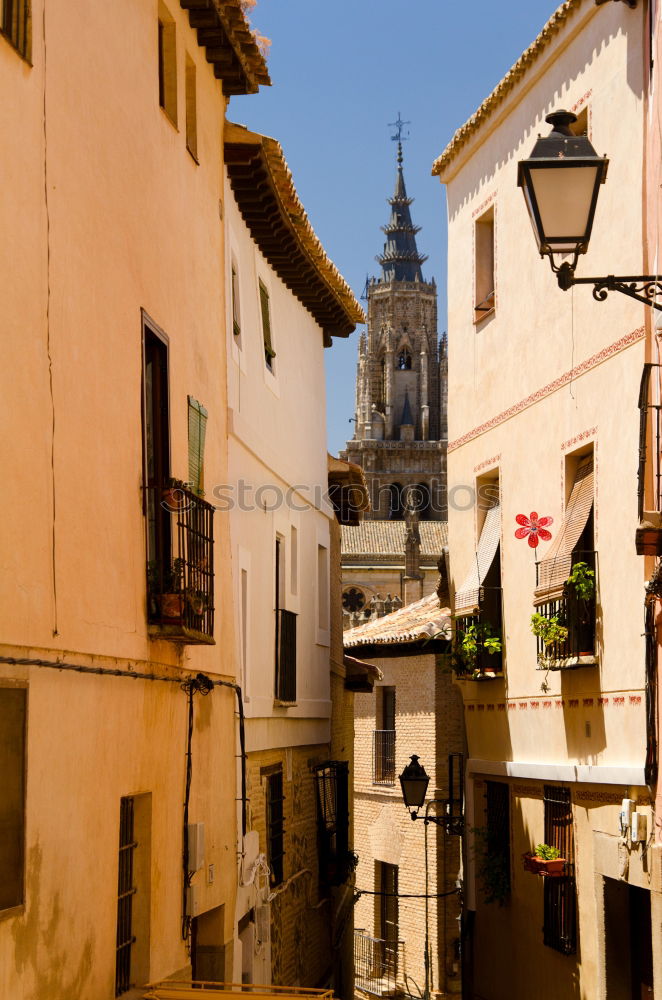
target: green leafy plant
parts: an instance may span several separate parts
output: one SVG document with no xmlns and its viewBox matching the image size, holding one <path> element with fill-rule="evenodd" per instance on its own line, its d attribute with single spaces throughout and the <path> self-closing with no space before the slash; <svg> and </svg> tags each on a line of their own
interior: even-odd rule
<svg viewBox="0 0 662 1000">
<path fill-rule="evenodd" d="M 571 572 L 566 581 L 566 587 L 573 590 L 576 597 L 582 600 L 588 601 L 594 596 L 595 590 L 595 574 L 594 570 L 590 568 L 586 562 L 581 561 L 574 564 Z"/>
<path fill-rule="evenodd" d="M 494 655 L 500 653 L 502 649 L 502 641 L 500 636 L 493 634 L 490 625 L 474 622 L 463 629 L 458 627 L 456 634 L 456 639 L 454 653 L 454 665 L 457 673 L 464 674 L 480 674 L 479 654 L 484 652 L 488 655 Z"/>
<path fill-rule="evenodd" d="M 162 577 L 159 571 L 159 564 L 155 561 L 148 562 L 148 580 L 149 590 L 153 593 L 178 593 L 181 591 L 185 565 L 184 559 L 179 557 L 174 560 L 170 566 L 164 569 Z"/>
<path fill-rule="evenodd" d="M 476 874 L 481 884 L 484 903 L 489 904 L 496 903 L 502 907 L 508 899 L 511 891 L 510 868 L 510 861 L 508 852 L 495 843 L 485 827 L 474 827 L 472 831 L 474 838 L 473 850 L 476 867 Z"/>
<path fill-rule="evenodd" d="M 561 852 L 555 847 L 545 844 L 538 844 L 535 849 L 535 854 L 534 856 L 542 860 L 551 861 L 561 858 Z"/>
<path fill-rule="evenodd" d="M 561 643 L 565 642 L 568 636 L 568 628 L 562 622 L 558 614 L 548 617 L 539 613 L 534 613 L 531 617 L 531 630 L 534 635 L 542 640 L 545 647 L 551 646 L 557 643 Z"/>
</svg>

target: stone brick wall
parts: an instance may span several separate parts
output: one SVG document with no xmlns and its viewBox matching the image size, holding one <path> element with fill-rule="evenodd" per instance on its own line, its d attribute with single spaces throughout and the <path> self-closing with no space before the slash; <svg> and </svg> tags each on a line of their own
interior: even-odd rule
<svg viewBox="0 0 662 1000">
<path fill-rule="evenodd" d="M 447 797 L 447 753 L 464 750 L 464 727 L 461 697 L 442 658 L 427 655 L 376 660 L 385 677 L 373 695 L 355 695 L 355 848 L 360 858 L 357 873 L 357 888 L 365 891 L 355 909 L 355 925 L 378 937 L 380 897 L 370 894 L 380 890 L 376 882 L 376 861 L 398 865 L 399 936 L 404 943 L 404 964 L 399 970 L 399 979 L 412 978 L 422 991 L 424 986 L 425 898 L 402 898 L 409 894 L 425 896 L 425 828 L 422 822 L 413 822 L 404 807 L 397 776 L 416 752 L 430 777 L 428 799 Z M 459 992 L 460 984 L 456 953 L 460 907 L 457 895 L 428 899 L 428 923 L 431 954 L 432 985 L 435 990 Z M 380 686 L 395 686 L 396 733 L 394 786 L 373 785 L 373 733 L 381 724 L 377 711 Z M 427 828 L 429 893 L 435 895 L 453 891 L 460 871 L 460 838 L 446 836 L 441 827 L 431 825 Z"/>
</svg>

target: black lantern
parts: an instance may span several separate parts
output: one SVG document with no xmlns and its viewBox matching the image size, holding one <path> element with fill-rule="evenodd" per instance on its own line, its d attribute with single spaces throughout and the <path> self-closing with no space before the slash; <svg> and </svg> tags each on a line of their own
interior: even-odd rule
<svg viewBox="0 0 662 1000">
<path fill-rule="evenodd" d="M 588 137 L 574 135 L 569 126 L 578 119 L 572 112 L 558 111 L 547 116 L 546 121 L 554 127 L 548 137 L 539 137 L 529 159 L 520 161 L 518 171 L 518 186 L 522 187 L 540 254 L 550 256 L 553 270 L 558 271 L 553 254 L 574 254 L 573 272 L 579 254 L 586 253 L 591 233 L 600 185 L 606 181 L 608 158 L 598 156 Z"/>
<path fill-rule="evenodd" d="M 411 811 L 413 819 L 424 803 L 430 778 L 421 764 L 417 755 L 412 755 L 410 762 L 399 776 L 405 806 Z"/>
</svg>

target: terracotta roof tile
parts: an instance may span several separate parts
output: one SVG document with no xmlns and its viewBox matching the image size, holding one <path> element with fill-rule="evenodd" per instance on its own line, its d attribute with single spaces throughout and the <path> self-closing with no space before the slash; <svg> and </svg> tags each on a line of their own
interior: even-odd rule
<svg viewBox="0 0 662 1000">
<path fill-rule="evenodd" d="M 435 637 L 450 637 L 450 609 L 441 607 L 437 594 L 433 593 L 388 615 L 375 619 L 344 633 L 343 639 L 345 650 L 363 646 L 415 643 L 423 639 Z"/>
<path fill-rule="evenodd" d="M 342 536 L 341 547 L 342 555 L 384 555 L 403 556 L 405 548 L 406 525 L 404 521 L 377 520 L 366 520 L 355 526 L 342 526 Z M 448 542 L 447 522 L 437 521 L 420 521 L 419 526 L 421 545 L 420 552 L 422 557 L 439 557 Z"/>
</svg>

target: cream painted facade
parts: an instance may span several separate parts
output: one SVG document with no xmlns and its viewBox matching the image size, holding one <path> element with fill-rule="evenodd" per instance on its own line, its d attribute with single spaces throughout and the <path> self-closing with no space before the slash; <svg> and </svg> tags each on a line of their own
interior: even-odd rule
<svg viewBox="0 0 662 1000">
<path fill-rule="evenodd" d="M 269 80 L 237 2 L 221 3 L 217 31 L 231 33 L 238 52 L 226 92 L 180 3 L 139 0 L 130 3 L 69 5 L 35 0 L 13 6 L 31 14 L 26 58 L 0 36 L 1 126 L 8 193 L 2 204 L 3 358 L 0 395 L 3 417 L 2 460 L 7 504 L 0 571 L 0 698 L 2 705 L 3 832 L 0 927 L 0 995 L 15 1000 L 104 1000 L 142 983 L 194 968 L 224 977 L 231 970 L 236 880 L 235 691 L 221 686 L 193 699 L 189 820 L 205 827 L 186 917 L 182 863 L 188 717 L 184 685 L 201 673 L 215 683 L 233 684 L 236 672 L 229 517 L 217 513 L 213 520 L 215 592 L 214 645 L 157 639 L 148 619 L 144 461 L 143 402 L 146 393 L 143 339 L 154 335 L 168 364 L 161 384 L 169 400 L 163 445 L 170 476 L 189 480 L 188 395 L 204 404 L 208 413 L 204 469 L 209 484 L 227 480 L 226 358 L 220 331 L 224 331 L 223 128 L 227 95 Z M 197 157 L 187 149 L 186 97 L 195 77 Z M 116 980 L 119 908 L 123 906 L 122 940 L 129 940 L 126 982 Z M 165 27 L 162 105 L 159 90 L 159 18 Z M 132 915 L 118 900 L 122 869 Z M 121 832 L 134 867 L 120 861 Z"/>
<path fill-rule="evenodd" d="M 230 170 L 226 178 L 225 219 L 228 260 L 226 299 L 229 471 L 227 499 L 233 562 L 236 644 L 246 716 L 248 819 L 236 912 L 235 980 L 318 986 L 332 981 L 343 996 L 351 996 L 351 971 L 338 955 L 347 948 L 336 937 L 341 916 L 345 922 L 352 909 L 344 888 L 333 888 L 322 879 L 324 860 L 319 840 L 320 812 L 315 768 L 332 759 L 345 763 L 349 791 L 352 745 L 340 736 L 351 719 L 351 697 L 344 692 L 340 617 L 338 524 L 328 497 L 325 408 L 324 345 L 330 343 L 329 327 L 319 308 L 307 308 L 280 272 L 269 250 L 273 217 L 265 209 L 266 229 L 253 216 L 242 189 L 243 175 Z M 261 155 L 275 184 L 264 197 L 270 198 L 287 226 L 294 189 L 278 144 L 232 125 L 227 141 L 232 145 L 254 144 L 245 169 L 257 177 L 256 156 Z M 282 645 L 286 627 L 295 630 L 290 636 L 292 686 L 286 694 L 279 681 L 287 652 Z M 344 323 L 351 329 L 362 311 L 348 290 Z M 336 699 L 336 738 L 332 741 L 332 680 Z M 265 353 L 267 322 L 272 356 Z M 301 277 L 310 284 L 310 276 L 302 265 Z M 308 264 L 314 278 L 323 272 Z"/>
<path fill-rule="evenodd" d="M 562 293 L 547 263 L 538 259 L 522 194 L 517 187 L 517 162 L 529 156 L 537 134 L 548 134 L 544 116 L 562 107 L 587 115 L 588 135 L 597 151 L 610 157 L 608 178 L 601 190 L 588 256 L 580 258 L 578 274 L 645 274 L 642 225 L 647 57 L 647 6 L 571 0 L 560 7 L 542 34 L 434 164 L 447 191 L 449 223 L 449 532 L 453 586 L 459 592 L 474 562 L 487 512 L 474 502 L 480 485 L 499 483 L 503 674 L 485 684 L 458 679 L 464 697 L 469 751 L 467 790 L 468 867 L 465 953 L 473 964 L 473 991 L 481 997 L 630 996 L 629 978 L 652 986 L 652 962 L 659 983 L 659 861 L 649 840 L 620 842 L 621 799 L 632 798 L 652 829 L 651 794 L 643 776 L 647 750 L 645 645 L 642 634 L 645 572 L 632 544 L 637 520 L 638 392 L 649 309 L 615 292 L 597 304 L 586 286 Z M 554 541 L 533 548 L 514 536 L 518 514 L 553 516 L 552 535 L 566 531 L 577 461 L 593 454 L 593 545 L 596 552 L 597 604 L 595 656 L 573 658 L 540 670 L 530 623 L 536 584 L 535 557 L 543 561 Z M 545 814 L 553 827 L 554 802 L 569 797 L 564 830 L 574 843 L 577 935 L 559 913 L 573 910 L 571 877 L 565 904 L 541 878 L 523 871 L 521 854 L 545 840 Z M 502 906 L 485 903 L 485 887 L 475 876 L 477 844 L 470 830 L 488 825 L 495 784 L 505 787 L 510 888 Z M 493 308 L 485 315 L 475 311 L 474 291 L 484 276 L 480 224 L 493 230 Z"/>
</svg>

